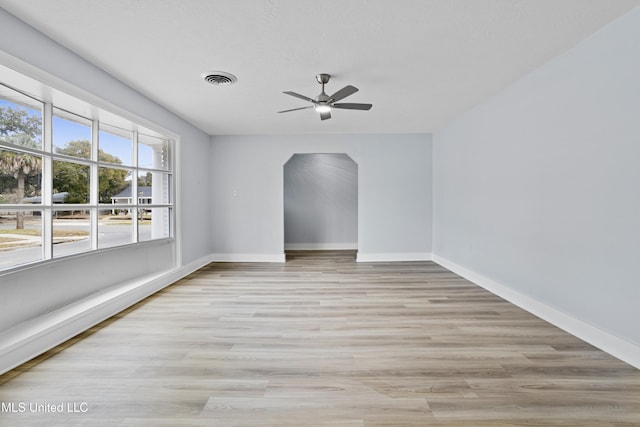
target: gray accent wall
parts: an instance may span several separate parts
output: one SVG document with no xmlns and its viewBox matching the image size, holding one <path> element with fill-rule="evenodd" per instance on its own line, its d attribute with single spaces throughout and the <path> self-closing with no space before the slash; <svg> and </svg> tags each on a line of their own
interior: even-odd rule
<svg viewBox="0 0 640 427">
<path fill-rule="evenodd" d="M 462 116 L 434 134 L 434 254 L 509 288 L 514 291 L 635 345 L 640 345 L 639 310 L 640 290 L 640 106 L 640 8 L 629 13 Z"/>
<path fill-rule="evenodd" d="M 315 249 L 325 250 L 332 249 L 357 249 L 358 189 L 358 166 L 347 154 L 333 153 L 307 153 L 293 155 L 284 166 L 284 227 L 285 249 L 300 249 L 304 250 Z"/>
</svg>

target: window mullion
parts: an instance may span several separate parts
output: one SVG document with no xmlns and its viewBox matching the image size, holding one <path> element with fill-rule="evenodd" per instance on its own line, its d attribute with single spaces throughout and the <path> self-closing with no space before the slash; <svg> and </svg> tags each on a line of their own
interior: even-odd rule
<svg viewBox="0 0 640 427">
<path fill-rule="evenodd" d="M 99 124 L 97 120 L 93 120 L 92 123 L 91 152 L 90 179 L 90 204 L 91 208 L 90 221 L 91 233 L 90 231 L 91 241 L 91 248 L 95 250 L 98 248 L 98 232 L 99 210 L 98 208 L 99 190 L 98 158 L 99 152 Z"/>
<path fill-rule="evenodd" d="M 135 206 L 135 207 L 131 212 L 131 217 L 133 229 L 133 235 L 132 239 L 134 243 L 139 241 L 139 223 L 138 219 L 139 209 L 138 202 L 139 204 L 138 187 L 138 174 L 137 170 L 138 160 L 138 151 L 137 147 L 138 143 L 138 132 L 134 131 L 132 135 L 132 145 L 133 163 L 134 167 L 131 172 L 132 173 L 131 182 L 131 199 Z"/>
<path fill-rule="evenodd" d="M 51 103 L 44 103 L 43 108 L 42 138 L 44 155 L 42 157 L 42 171 L 41 194 L 41 200 L 43 205 L 41 229 L 42 229 L 42 241 L 43 259 L 51 259 L 53 255 L 53 215 L 52 211 L 53 199 L 53 162 L 51 156 L 53 144 L 52 138 L 53 116 L 53 107 Z"/>
</svg>

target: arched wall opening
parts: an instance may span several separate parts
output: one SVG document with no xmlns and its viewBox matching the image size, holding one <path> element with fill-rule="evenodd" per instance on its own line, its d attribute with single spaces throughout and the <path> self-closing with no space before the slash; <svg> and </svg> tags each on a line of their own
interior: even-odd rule
<svg viewBox="0 0 640 427">
<path fill-rule="evenodd" d="M 294 155 L 284 164 L 284 250 L 358 250 L 358 165 L 345 153 L 299 153 Z"/>
</svg>

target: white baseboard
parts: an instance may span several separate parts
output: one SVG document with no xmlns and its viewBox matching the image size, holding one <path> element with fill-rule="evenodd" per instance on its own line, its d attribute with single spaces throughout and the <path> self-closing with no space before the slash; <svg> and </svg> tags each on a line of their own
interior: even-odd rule
<svg viewBox="0 0 640 427">
<path fill-rule="evenodd" d="M 519 307 L 552 324 L 629 364 L 640 369 L 640 346 L 625 340 L 539 301 L 467 268 L 447 259 L 434 254 L 433 261 L 453 272 L 467 279 L 494 294 L 501 297 Z"/>
<path fill-rule="evenodd" d="M 358 244 L 356 243 L 285 243 L 285 250 L 358 250 Z"/>
<path fill-rule="evenodd" d="M 26 362 L 114 315 L 182 278 L 211 262 L 211 256 L 206 256 L 186 265 L 151 276 L 147 276 L 111 287 L 88 297 L 36 318 L 20 323 L 9 329 L 0 333 L 0 375 L 21 364 Z"/>
<path fill-rule="evenodd" d="M 211 259 L 215 262 L 266 262 L 283 263 L 286 261 L 284 253 L 280 254 L 261 254 L 239 253 L 217 253 L 212 255 Z"/>
<path fill-rule="evenodd" d="M 390 262 L 413 261 L 428 261 L 432 260 L 432 253 L 411 252 L 413 253 L 364 253 L 358 252 L 357 257 L 357 262 Z"/>
</svg>

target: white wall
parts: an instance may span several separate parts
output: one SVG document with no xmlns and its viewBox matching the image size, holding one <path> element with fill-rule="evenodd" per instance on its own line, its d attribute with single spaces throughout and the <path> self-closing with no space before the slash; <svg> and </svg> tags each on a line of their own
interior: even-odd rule
<svg viewBox="0 0 640 427">
<path fill-rule="evenodd" d="M 295 154 L 284 164 L 284 233 L 285 249 L 322 249 L 357 249 L 357 225 L 358 171 L 357 164 L 345 154 L 331 153 L 309 153 L 305 154 Z"/>
<path fill-rule="evenodd" d="M 602 345 L 606 346 L 607 336 L 625 348 L 627 360 L 640 365 L 640 346 L 640 273 L 638 269 L 640 252 L 640 9 L 631 12 L 434 134 L 434 255 L 447 266 L 459 269 L 531 305 L 538 305 L 552 317 L 564 317 L 578 329 L 584 328 L 586 338 L 604 332 Z"/>
<path fill-rule="evenodd" d="M 221 260 L 254 260 L 283 261 L 284 249 L 283 166 L 294 153 L 347 153 L 358 165 L 358 260 L 393 259 L 427 259 L 431 251 L 431 135 L 283 135 L 277 136 L 216 136 L 212 138 L 211 167 L 212 178 L 211 207 L 213 224 L 212 243 L 215 258 Z"/>
<path fill-rule="evenodd" d="M 0 62 L 5 66 L 79 98 L 146 124 L 161 126 L 179 137 L 178 158 L 179 177 L 177 190 L 179 203 L 178 243 L 151 243 L 147 245 L 126 247 L 47 262 L 16 271 L 0 274 L 0 372 L 5 370 L 102 319 L 88 314 L 81 320 L 75 319 L 70 328 L 71 317 L 64 315 L 65 307 L 76 306 L 84 300 L 85 314 L 91 312 L 88 299 L 107 290 L 135 282 L 140 288 L 149 283 L 145 278 L 155 278 L 154 287 L 144 290 L 148 293 L 207 261 L 210 253 L 209 200 L 209 179 L 208 164 L 210 140 L 207 135 L 35 30 L 0 8 Z M 120 299 L 117 306 L 102 311 L 100 315 L 104 318 L 120 310 L 144 294 L 128 288 L 128 296 Z M 36 341 L 45 335 L 56 327 L 59 334 L 54 338 Z M 181 253 L 182 266 L 173 264 L 173 255 L 176 251 Z M 161 271 L 167 273 L 166 280 L 157 282 L 158 275 Z M 38 319 L 44 319 L 48 324 L 34 325 Z M 99 299 L 104 306 L 108 301 L 104 295 Z M 52 313 L 59 313 L 55 320 L 51 318 Z"/>
</svg>

